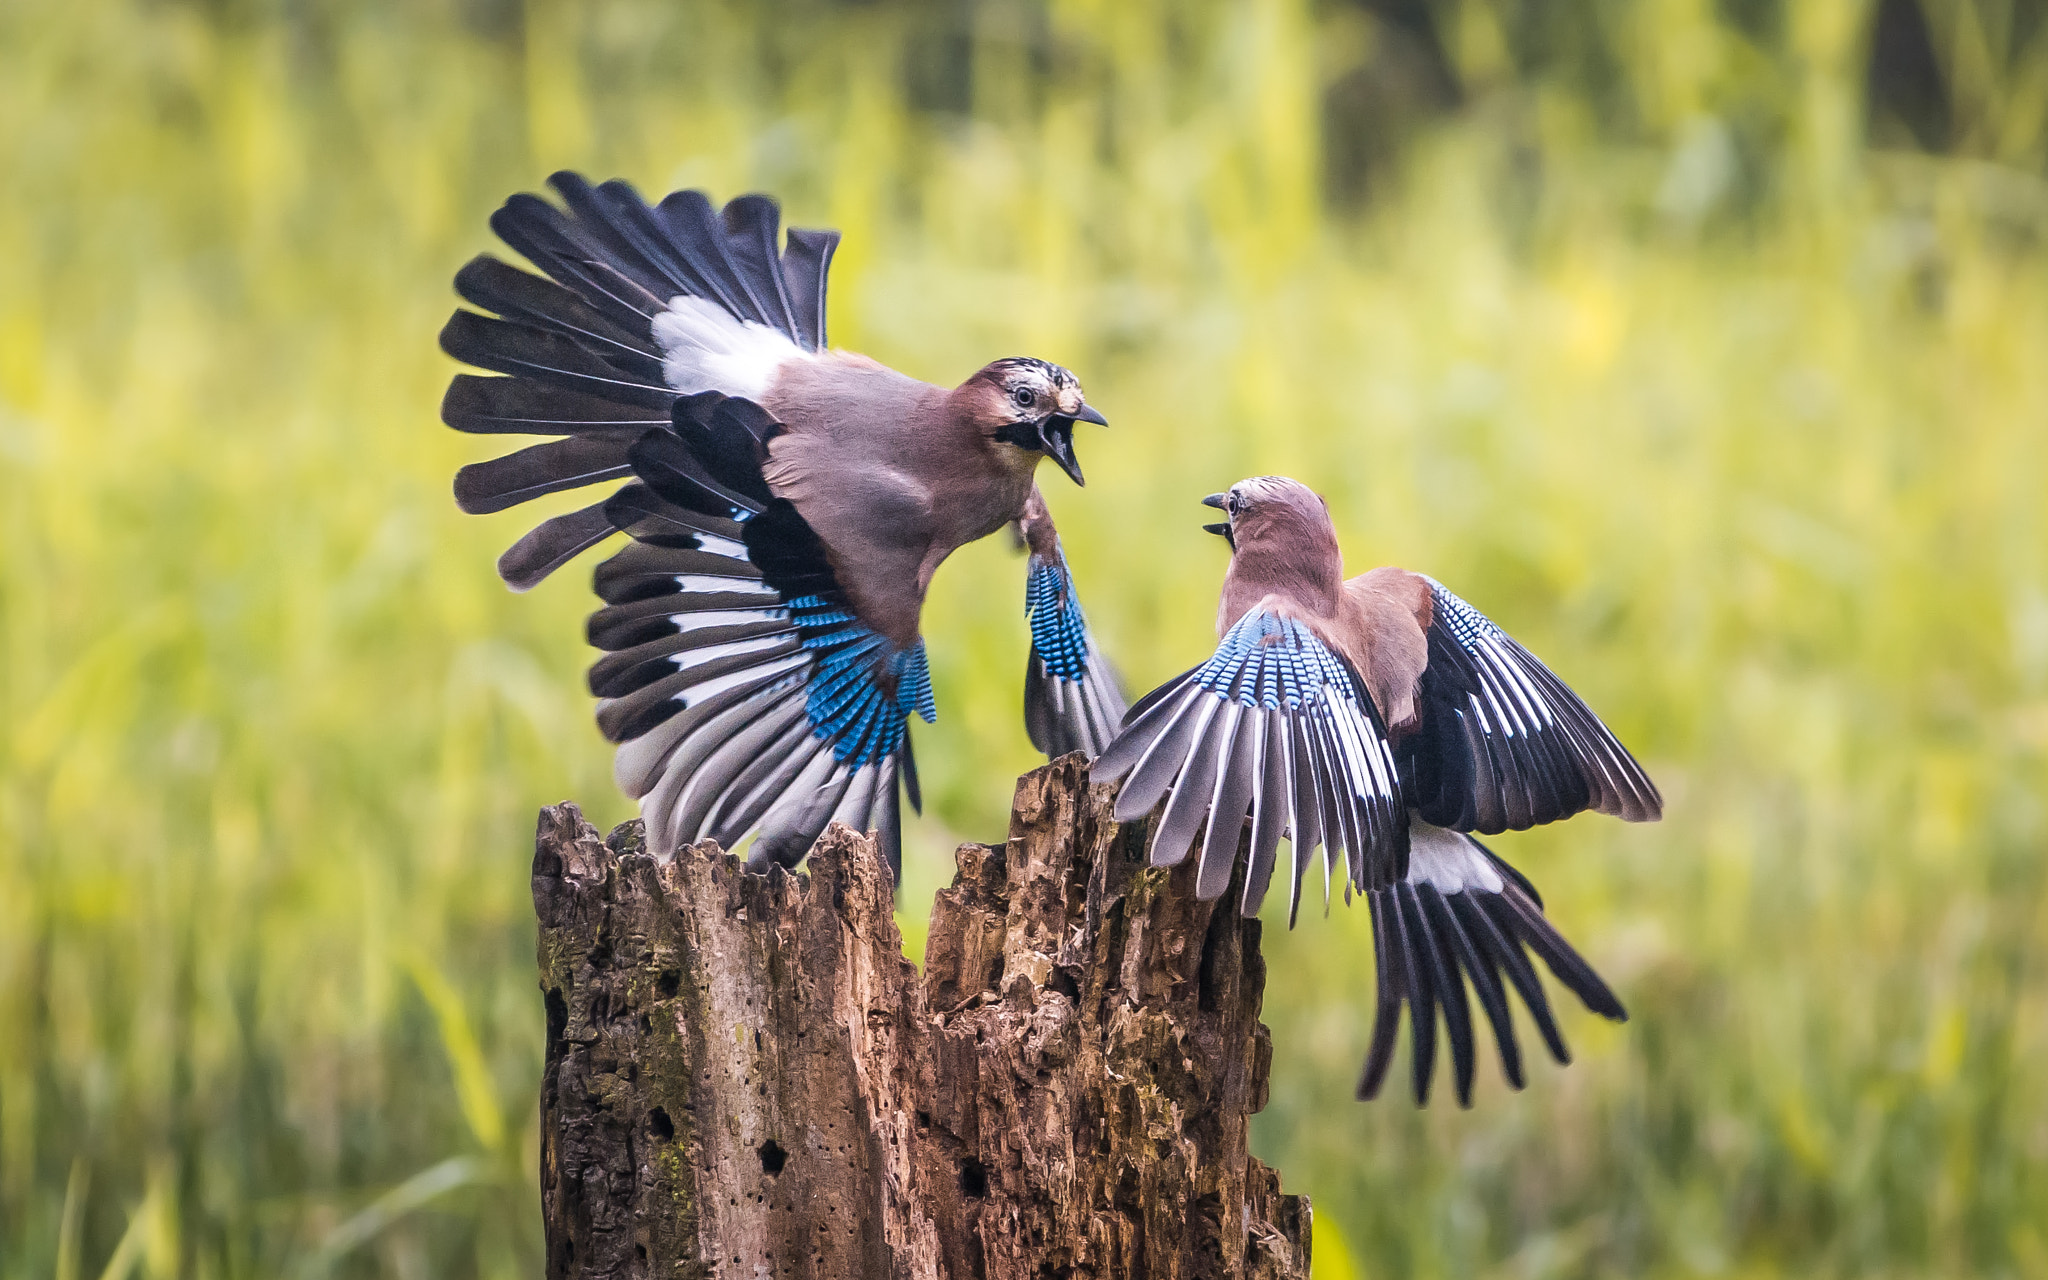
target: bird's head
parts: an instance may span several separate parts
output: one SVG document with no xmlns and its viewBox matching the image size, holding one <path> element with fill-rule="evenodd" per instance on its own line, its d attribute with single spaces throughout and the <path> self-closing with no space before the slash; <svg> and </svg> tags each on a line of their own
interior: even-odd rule
<svg viewBox="0 0 2048 1280">
<path fill-rule="evenodd" d="M 990 363 L 969 380 L 968 387 L 973 389 L 972 410 L 987 426 L 994 441 L 1030 454 L 1050 457 L 1078 486 L 1085 483 L 1074 449 L 1073 434 L 1076 422 L 1108 425 L 1102 415 L 1087 404 L 1077 379 L 1065 368 L 1034 358 L 1009 358 Z"/>
<path fill-rule="evenodd" d="M 1232 554 L 1220 603 L 1219 628 L 1225 629 L 1256 601 L 1275 591 L 1318 616 L 1332 616 L 1340 605 L 1342 557 L 1327 507 L 1321 496 L 1295 480 L 1267 475 L 1243 480 L 1224 492 L 1206 496 L 1202 503 L 1222 510 L 1229 519 L 1204 527 L 1231 542 Z"/>
<path fill-rule="evenodd" d="M 1227 520 L 1205 525 L 1204 530 L 1226 538 L 1234 553 L 1274 541 L 1300 546 L 1335 545 L 1334 531 L 1324 499 L 1304 485 L 1287 477 L 1265 476 L 1243 479 L 1224 492 L 1209 494 L 1200 501 L 1225 513 Z"/>
</svg>

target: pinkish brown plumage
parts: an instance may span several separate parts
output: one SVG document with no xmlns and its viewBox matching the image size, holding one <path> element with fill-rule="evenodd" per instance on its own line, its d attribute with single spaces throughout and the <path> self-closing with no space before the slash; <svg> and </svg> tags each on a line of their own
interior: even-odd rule
<svg viewBox="0 0 2048 1280">
<path fill-rule="evenodd" d="M 544 494 L 611 480 L 625 481 L 600 503 L 541 523 L 500 558 L 501 576 L 522 591 L 593 545 L 623 531 L 634 543 L 598 567 L 590 639 L 606 652 L 589 673 L 601 730 L 619 745 L 614 773 L 640 807 L 656 854 L 708 837 L 730 848 L 752 836 L 751 863 L 795 865 L 830 820 L 879 829 L 895 863 L 899 790 L 918 802 L 906 717 L 936 715 L 919 622 L 934 572 L 955 549 L 1021 520 L 1032 527 L 1026 606 L 1034 644 L 1025 682 L 1027 729 L 1046 750 L 1100 750 L 1124 707 L 1112 673 L 1085 628 L 1064 558 L 1032 477 L 1046 457 L 1080 483 L 1072 438 L 1077 422 L 1103 423 L 1068 370 L 1031 358 L 995 360 L 947 390 L 826 344 L 824 285 L 838 233 L 780 228 L 774 201 L 745 195 L 718 211 L 698 192 L 676 192 L 652 207 L 627 185 L 558 174 L 550 180 L 565 206 L 515 195 L 491 223 L 542 275 L 482 256 L 457 275 L 457 291 L 480 311 L 457 311 L 442 333 L 449 355 L 506 377 L 456 376 L 443 406 L 444 421 L 464 431 L 562 437 L 462 469 L 455 489 L 465 511 L 492 512 Z"/>
<path fill-rule="evenodd" d="M 1290 923 L 1317 847 L 1323 848 L 1324 887 L 1340 862 L 1347 885 L 1368 897 L 1379 949 L 1379 1010 L 1359 1095 L 1374 1097 L 1385 1078 L 1403 1003 L 1412 1008 L 1415 1099 L 1426 1101 L 1434 1059 L 1435 1009 L 1443 1008 L 1460 1104 L 1468 1105 L 1475 1057 L 1465 983 L 1492 1024 L 1505 1073 L 1517 1089 L 1524 1079 L 1505 992 L 1518 992 L 1558 1061 L 1568 1057 L 1524 947 L 1536 952 L 1592 1010 L 1624 1019 L 1620 1001 L 1549 923 L 1531 884 L 1470 834 L 1520 829 L 1592 809 L 1640 822 L 1661 816 L 1661 798 L 1634 758 L 1556 675 L 1466 603 L 1426 576 L 1387 566 L 1343 580 L 1342 557 L 1325 502 L 1296 480 L 1251 478 L 1203 500 L 1229 517 L 1209 528 L 1232 543 L 1216 622 L 1221 643 L 1213 659 L 1141 699 L 1094 769 L 1098 781 L 1123 781 L 1115 814 L 1129 822 L 1157 812 L 1151 843 L 1154 864 L 1176 864 L 1198 847 L 1197 892 L 1216 897 L 1245 848 L 1244 913 L 1256 912 L 1274 870 L 1279 840 L 1292 843 Z"/>
</svg>

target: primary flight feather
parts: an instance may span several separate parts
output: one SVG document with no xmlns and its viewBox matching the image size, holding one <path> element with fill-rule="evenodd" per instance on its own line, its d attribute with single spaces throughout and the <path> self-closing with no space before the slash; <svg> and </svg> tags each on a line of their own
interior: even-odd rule
<svg viewBox="0 0 2048 1280">
<path fill-rule="evenodd" d="M 826 343 L 826 283 L 837 232 L 779 228 L 779 207 L 765 196 L 742 196 L 718 211 L 702 193 L 685 190 L 650 206 L 629 185 L 558 173 L 549 182 L 563 203 L 515 195 L 490 219 L 494 231 L 541 274 L 482 255 L 456 275 L 456 291 L 477 310 L 457 310 L 440 335 L 448 355 L 498 376 L 456 375 L 443 402 L 443 421 L 461 431 L 558 437 L 460 471 L 454 490 L 465 512 L 494 512 L 551 492 L 623 480 L 594 505 L 542 522 L 500 557 L 500 575 L 523 591 L 584 551 L 624 532 L 631 543 L 597 567 L 589 640 L 606 653 L 589 672 L 601 729 L 617 746 L 616 780 L 641 806 L 650 846 L 659 856 L 706 837 L 731 849 L 751 837 L 750 866 L 795 865 L 831 820 L 880 831 L 893 870 L 900 867 L 899 794 L 919 803 L 907 716 L 936 717 L 919 618 L 934 571 L 958 547 L 1014 524 L 1030 551 L 1026 603 L 1033 644 L 1026 682 L 1026 725 L 1041 750 L 1098 752 L 1113 733 L 1124 703 L 1087 626 L 1034 471 L 1048 457 L 1079 485 L 1075 424 L 1104 422 L 1069 371 L 1039 359 L 997 359 L 951 389 L 923 382 Z"/>
</svg>

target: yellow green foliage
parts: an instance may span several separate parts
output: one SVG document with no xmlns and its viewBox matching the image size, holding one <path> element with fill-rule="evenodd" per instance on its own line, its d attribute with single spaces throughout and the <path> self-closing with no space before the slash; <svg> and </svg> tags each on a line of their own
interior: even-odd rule
<svg viewBox="0 0 2048 1280">
<path fill-rule="evenodd" d="M 1553 71 L 1520 57 L 1536 7 L 1477 0 L 1430 6 L 1463 97 L 1341 201 L 1324 166 L 1326 92 L 1382 63 L 1393 29 L 1333 0 L 845 4 L 13 0 L 0 27 L 0 1277 L 528 1276 L 537 1268 L 535 1092 L 541 1026 L 525 875 L 534 808 L 574 796 L 604 822 L 626 817 L 582 689 L 583 570 L 514 598 L 489 568 L 531 517 L 457 515 L 448 477 L 495 446 L 439 427 L 437 329 L 496 201 L 566 165 L 642 186 L 776 191 L 794 222 L 844 228 L 830 315 L 836 341 L 940 382 L 1006 353 L 1067 363 L 1115 425 L 1083 436 L 1087 489 L 1047 483 L 1093 620 L 1136 691 L 1204 653 L 1224 556 L 1194 499 L 1249 473 L 1289 472 L 1326 492 L 1357 569 L 1391 561 L 1439 576 L 1551 661 L 1644 757 L 1670 802 L 1661 826 L 1594 819 L 1499 841 L 1635 1014 L 1625 1027 L 1568 1017 L 1577 1063 L 1510 1095 L 1487 1062 L 1475 1110 L 1350 1100 L 1373 1001 L 1366 915 L 1341 904 L 1267 935 L 1276 1079 L 1258 1150 L 1316 1203 L 1327 1275 L 2048 1275 L 2048 768 L 2048 186 L 2041 181 L 2044 43 L 2001 4 L 1927 0 L 1967 160 L 1866 149 L 1862 84 L 1874 7 L 1848 1 L 1556 5 Z M 941 573 L 927 618 L 941 723 L 916 730 L 929 810 L 909 833 L 908 933 L 959 840 L 1001 834 L 1010 777 L 1034 762 L 1019 726 L 1022 565 L 995 539 Z"/>
</svg>

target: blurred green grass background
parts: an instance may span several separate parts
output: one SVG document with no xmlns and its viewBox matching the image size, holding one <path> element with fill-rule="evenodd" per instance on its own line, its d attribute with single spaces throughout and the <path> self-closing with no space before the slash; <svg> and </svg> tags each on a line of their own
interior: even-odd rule
<svg viewBox="0 0 2048 1280">
<path fill-rule="evenodd" d="M 440 428 L 437 328 L 496 202 L 566 165 L 663 189 L 772 190 L 796 223 L 845 229 L 831 300 L 836 341 L 945 383 L 999 354 L 1034 353 L 1072 366 L 1115 425 L 1083 441 L 1089 487 L 1047 483 L 1093 618 L 1136 690 L 1204 653 L 1223 559 L 1193 499 L 1249 473 L 1291 472 L 1327 493 L 1352 556 L 1436 574 L 1554 662 L 1652 767 L 1670 807 L 1653 828 L 1592 818 L 1501 841 L 1634 1011 L 1625 1028 L 1569 1017 L 1578 1062 L 1510 1094 L 1487 1062 L 1474 1111 L 1350 1100 L 1372 1008 L 1366 915 L 1342 908 L 1268 935 L 1276 1078 L 1256 1149 L 1316 1203 L 1318 1276 L 2048 1275 L 2048 881 L 2042 862 L 2048 726 L 2048 22 L 2019 0 L 1374 0 L 1001 0 L 854 4 L 25 0 L 0 11 L 0 1247 L 4 1277 L 526 1276 L 538 1269 L 535 1095 L 541 1034 L 526 873 L 535 806 L 573 796 L 605 823 L 626 817 L 582 689 L 586 568 L 513 598 L 489 569 L 528 517 L 460 518 L 448 478 L 492 447 Z M 1021 565 L 994 539 L 941 574 L 927 619 L 942 721 L 919 735 L 929 814 L 911 830 L 904 924 L 912 947 L 954 841 L 1001 834 L 1011 776 L 1034 763 L 1019 726 Z"/>
</svg>

